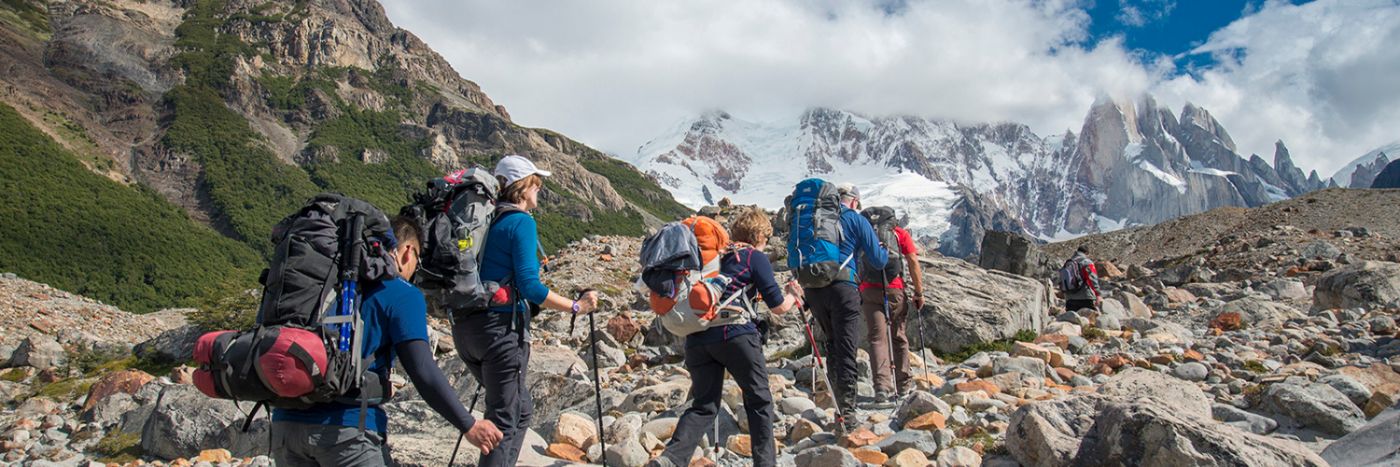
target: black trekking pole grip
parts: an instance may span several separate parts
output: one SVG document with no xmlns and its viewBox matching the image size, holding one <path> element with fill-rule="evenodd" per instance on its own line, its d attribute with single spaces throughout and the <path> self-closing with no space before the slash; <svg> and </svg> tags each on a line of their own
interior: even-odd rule
<svg viewBox="0 0 1400 467">
<path fill-rule="evenodd" d="M 360 255 L 356 254 L 362 247 L 364 242 L 363 234 L 364 220 L 364 214 L 357 213 L 351 215 L 346 221 L 346 233 L 350 236 L 348 241 L 343 243 L 340 253 L 340 280 L 345 281 L 351 281 L 356 280 L 359 274 L 360 262 Z"/>
</svg>

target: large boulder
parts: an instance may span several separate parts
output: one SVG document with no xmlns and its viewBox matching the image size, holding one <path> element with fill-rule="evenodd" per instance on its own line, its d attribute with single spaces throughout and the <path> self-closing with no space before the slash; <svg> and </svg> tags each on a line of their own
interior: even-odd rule
<svg viewBox="0 0 1400 467">
<path fill-rule="evenodd" d="M 192 360 L 196 341 L 204 332 L 196 326 L 191 324 L 168 330 L 151 339 L 136 345 L 132 350 L 135 356 L 157 363 L 184 363 Z"/>
<path fill-rule="evenodd" d="M 153 376 L 139 370 L 124 370 L 106 374 L 96 382 L 90 389 L 82 408 L 84 412 L 92 410 L 99 402 L 117 393 L 134 394 L 144 386 L 153 380 Z"/>
<path fill-rule="evenodd" d="M 1085 437 L 1072 463 L 1076 465 L 1214 466 L 1221 465 L 1244 466 L 1327 466 L 1325 461 L 1300 443 L 1252 434 L 1224 424 L 1180 413 L 1174 407 L 1127 401 L 1113 401 L 1100 406 L 1094 424 Z"/>
<path fill-rule="evenodd" d="M 1299 424 L 1322 432 L 1339 436 L 1344 436 L 1365 424 L 1365 417 L 1361 410 L 1349 400 L 1347 396 L 1331 386 L 1321 383 L 1311 383 L 1305 386 L 1291 383 L 1277 383 L 1269 386 L 1264 395 L 1265 406 L 1272 412 L 1287 416 Z"/>
<path fill-rule="evenodd" d="M 1072 465 L 1071 461 L 1080 448 L 1083 438 L 1093 427 L 1093 418 L 1101 404 L 1108 399 L 1097 395 L 1083 395 L 1074 397 L 1030 403 L 1012 413 L 1006 435 L 1006 447 L 1021 464 L 1031 467 L 1062 467 Z"/>
<path fill-rule="evenodd" d="M 1332 443 L 1320 455 L 1330 463 L 1337 466 L 1362 465 L 1400 465 L 1400 409 L 1392 408 L 1379 414 L 1368 423 Z"/>
<path fill-rule="evenodd" d="M 1133 367 L 1121 372 L 1099 388 L 1098 393 L 1111 398 L 1130 400 L 1140 398 L 1154 399 L 1165 406 L 1174 407 L 1181 413 L 1200 418 L 1210 418 L 1212 408 L 1211 399 L 1193 383 L 1181 380 L 1160 372 Z"/>
<path fill-rule="evenodd" d="M 594 391 L 588 366 L 568 348 L 541 344 L 538 340 L 532 347 L 526 380 L 534 405 L 532 427 L 540 431 L 551 432 L 549 425 L 556 421 L 561 411 L 589 400 L 594 397 Z"/>
<path fill-rule="evenodd" d="M 923 265 L 925 308 L 912 315 L 913 320 L 906 325 L 912 342 L 928 342 L 932 348 L 945 352 L 956 352 L 967 346 L 1012 338 L 1020 330 L 1040 331 L 1044 324 L 1050 301 L 1047 288 L 1043 282 L 999 271 L 981 269 L 962 260 L 936 257 L 920 258 Z M 918 332 L 924 332 L 924 340 L 918 340 Z M 922 326 L 915 320 L 923 320 Z"/>
<path fill-rule="evenodd" d="M 1220 311 L 1239 313 L 1245 326 L 1256 328 L 1271 328 L 1291 319 L 1306 318 L 1305 314 L 1298 310 L 1286 305 L 1269 300 L 1253 297 L 1247 297 L 1231 301 L 1225 304 Z"/>
<path fill-rule="evenodd" d="M 232 452 L 234 456 L 242 457 L 267 453 L 269 423 L 263 413 L 259 413 L 249 431 L 244 433 L 241 429 L 246 418 L 243 411 L 232 401 L 209 398 L 192 385 L 170 385 L 164 386 L 151 413 L 145 421 L 141 435 L 141 448 L 145 454 L 165 459 L 176 459 L 196 454 L 205 449 L 224 448 Z"/>
<path fill-rule="evenodd" d="M 1035 241 L 1024 235 L 1013 232 L 991 230 L 986 232 L 982 240 L 979 266 L 986 269 L 995 270 L 1028 277 L 1033 277 L 1040 272 L 1043 257 Z"/>
<path fill-rule="evenodd" d="M 14 352 L 11 364 L 15 367 L 29 366 L 41 370 L 66 366 L 68 361 L 66 352 L 62 345 L 54 338 L 46 335 L 37 334 L 24 339 Z"/>
<path fill-rule="evenodd" d="M 1331 270 L 1321 276 L 1315 286 L 1313 310 L 1321 310 L 1339 308 L 1362 308 L 1371 309 L 1391 305 L 1400 301 L 1400 264 L 1380 261 L 1364 261 Z"/>
</svg>

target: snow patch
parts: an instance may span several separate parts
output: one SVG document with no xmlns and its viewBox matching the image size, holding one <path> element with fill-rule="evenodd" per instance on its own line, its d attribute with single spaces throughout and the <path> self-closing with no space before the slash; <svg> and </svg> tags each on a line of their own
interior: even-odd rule
<svg viewBox="0 0 1400 467">
<path fill-rule="evenodd" d="M 1177 176 L 1162 170 L 1155 165 L 1148 161 L 1144 160 L 1138 162 L 1138 166 L 1163 182 L 1176 188 L 1179 193 L 1185 194 L 1187 187 L 1186 183 Z"/>
</svg>

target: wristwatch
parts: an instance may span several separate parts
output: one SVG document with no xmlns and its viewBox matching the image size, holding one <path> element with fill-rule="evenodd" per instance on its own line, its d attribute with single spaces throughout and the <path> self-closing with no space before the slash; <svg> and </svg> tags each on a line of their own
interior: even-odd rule
<svg viewBox="0 0 1400 467">
<path fill-rule="evenodd" d="M 575 314 L 579 312 L 581 308 L 578 301 L 574 301 L 571 306 L 572 313 L 576 313 Z"/>
</svg>

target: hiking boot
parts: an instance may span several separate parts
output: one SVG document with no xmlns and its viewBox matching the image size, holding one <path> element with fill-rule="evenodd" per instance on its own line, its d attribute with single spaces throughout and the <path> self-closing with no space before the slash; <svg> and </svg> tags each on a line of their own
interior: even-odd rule
<svg viewBox="0 0 1400 467">
<path fill-rule="evenodd" d="M 881 391 L 876 393 L 875 398 L 866 405 L 871 409 L 876 410 L 889 409 L 895 407 L 899 400 L 899 396 L 892 392 L 885 392 Z"/>
<path fill-rule="evenodd" d="M 834 431 L 838 437 L 845 436 L 858 430 L 861 425 L 854 415 L 852 415 L 845 417 L 838 417 Z"/>
</svg>

